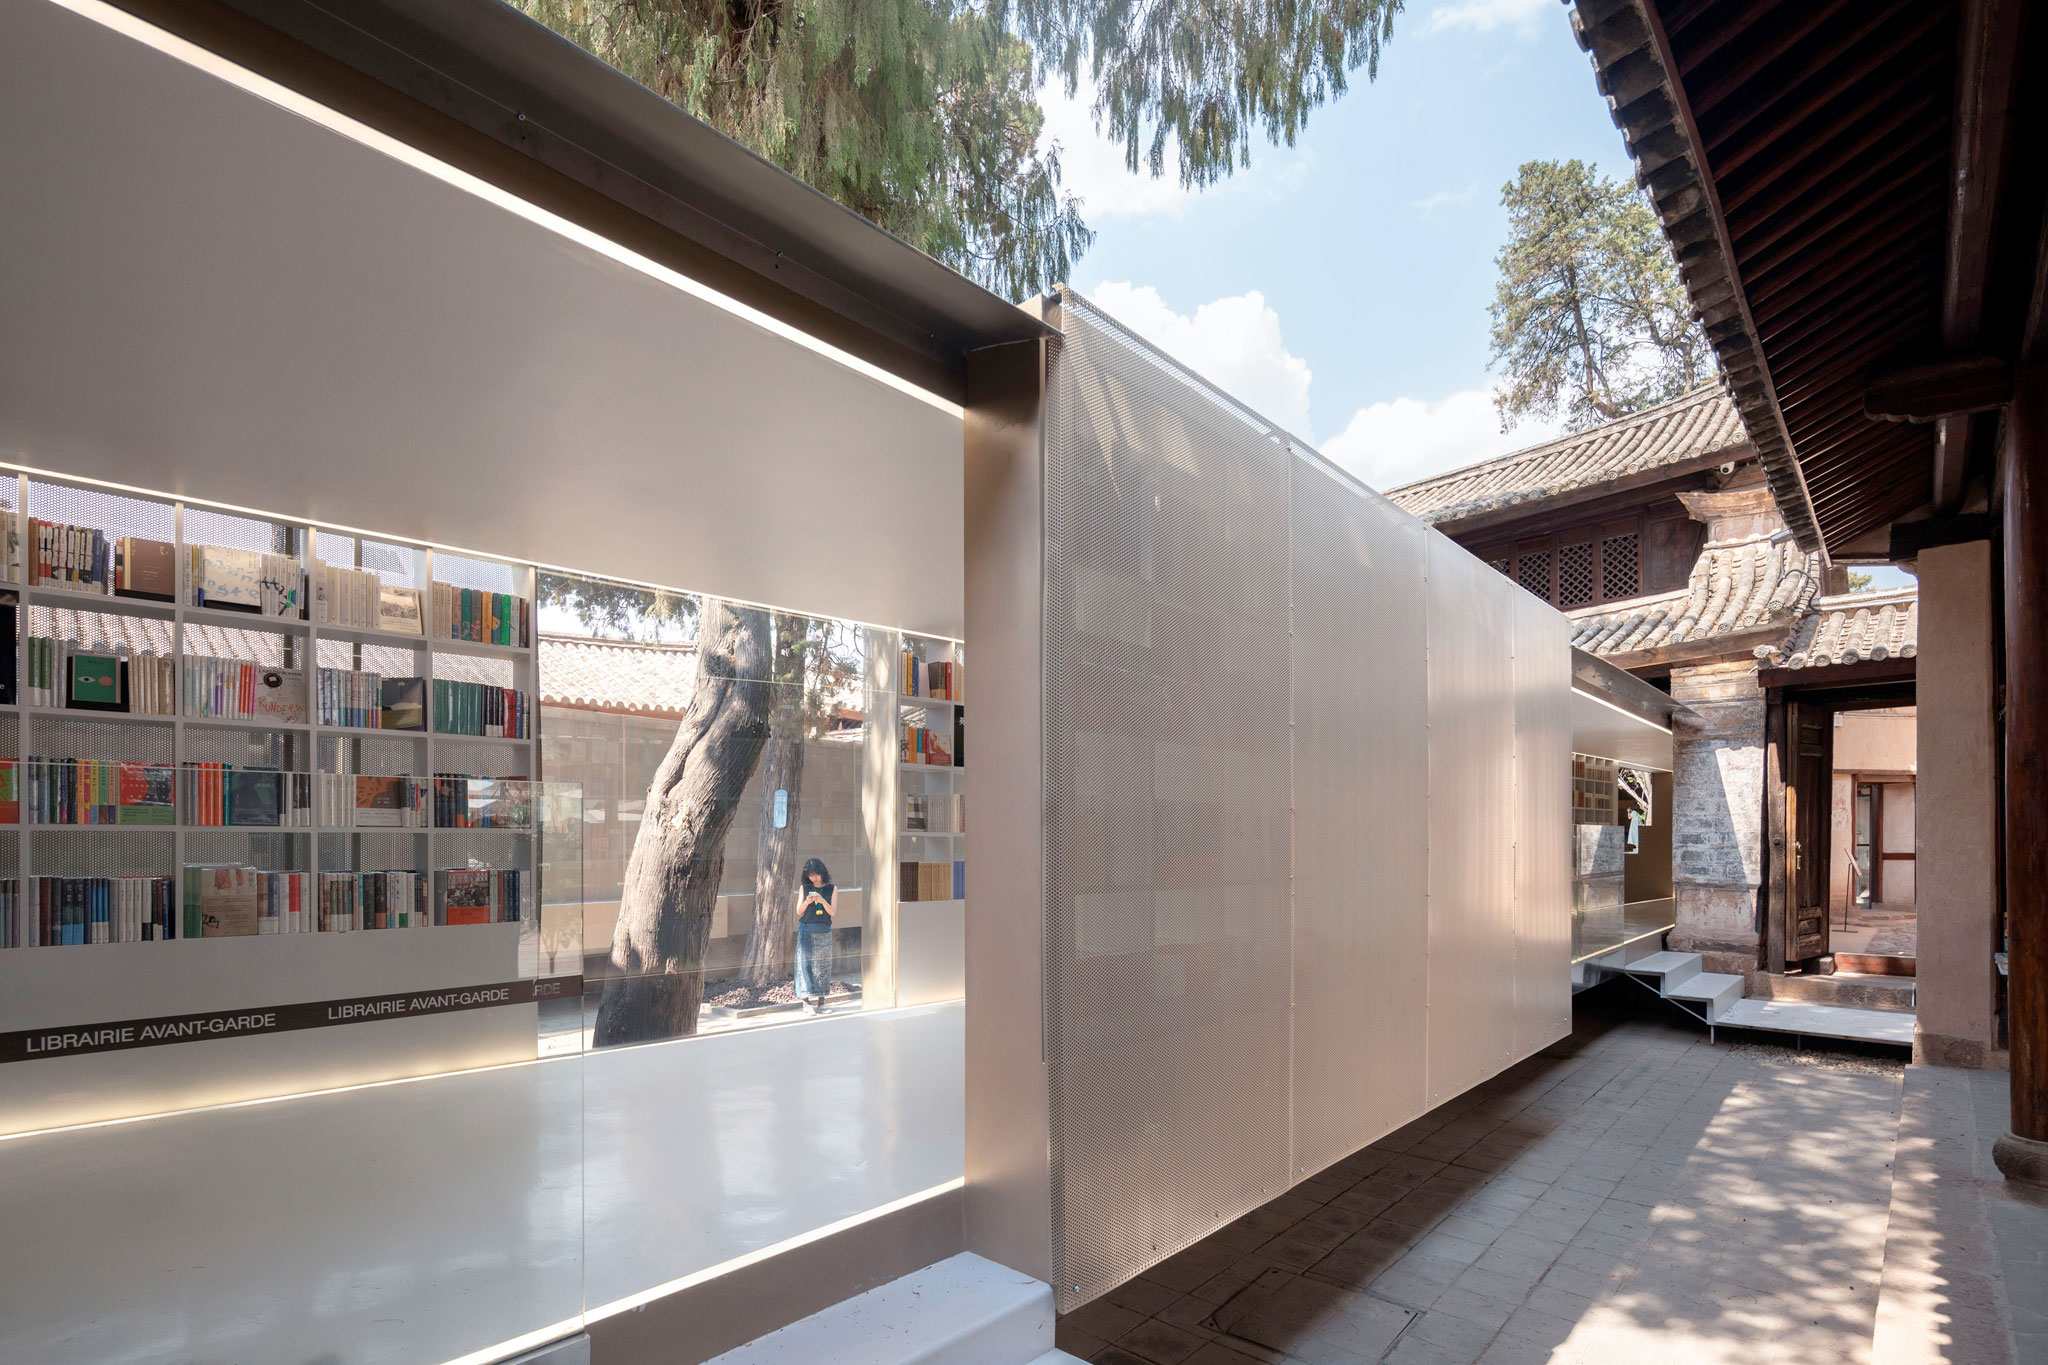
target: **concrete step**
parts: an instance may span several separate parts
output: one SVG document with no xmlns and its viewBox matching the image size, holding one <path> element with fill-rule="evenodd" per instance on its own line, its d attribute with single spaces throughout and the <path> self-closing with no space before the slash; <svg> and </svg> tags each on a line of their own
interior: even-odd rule
<svg viewBox="0 0 2048 1365">
<path fill-rule="evenodd" d="M 1626 971 L 1633 976 L 1657 978 L 1661 988 L 1668 994 L 1670 988 L 1699 973 L 1703 967 L 1700 954 L 1660 951 L 1627 964 Z"/>
<path fill-rule="evenodd" d="M 1708 1023 L 1718 1023 L 1720 1014 L 1730 1005 L 1742 999 L 1746 981 L 1739 975 L 1703 972 L 1688 976 L 1675 986 L 1667 986 L 1663 992 L 1665 998 L 1704 1005 Z"/>
<path fill-rule="evenodd" d="M 1914 1012 L 1917 1003 L 1915 978 L 1837 973 L 1823 976 L 1801 976 L 1753 972 L 1749 974 L 1747 995 L 1751 998 L 1866 1009 Z"/>
<path fill-rule="evenodd" d="M 836 1304 L 715 1358 L 709 1365 L 1058 1365 L 1073 1359 L 1053 1347 L 1055 1312 L 1049 1285 L 970 1253 L 963 1253 Z"/>
<path fill-rule="evenodd" d="M 1877 1043 L 1903 1047 L 1912 1046 L 1915 1016 L 1895 1010 L 1874 1010 L 1773 1000 L 1741 999 L 1727 1006 L 1713 1022 L 1719 1027 L 1764 1030 L 1835 1039 Z"/>
</svg>

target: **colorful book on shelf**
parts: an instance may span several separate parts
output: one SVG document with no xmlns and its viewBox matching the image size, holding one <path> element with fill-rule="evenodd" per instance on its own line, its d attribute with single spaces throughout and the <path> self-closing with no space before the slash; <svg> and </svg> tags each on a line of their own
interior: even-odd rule
<svg viewBox="0 0 2048 1365">
<path fill-rule="evenodd" d="M 434 684 L 434 728 L 439 733 L 480 737 L 524 739 L 529 735 L 530 709 L 526 695 L 516 689 L 449 679 L 435 679 Z"/>
<path fill-rule="evenodd" d="M 187 937 L 212 938 L 255 936 L 260 933 L 256 869 L 240 864 L 188 864 L 184 870 Z"/>
<path fill-rule="evenodd" d="M 394 633 L 418 636 L 424 634 L 420 591 L 414 588 L 386 585 L 380 583 L 378 593 L 377 628 Z"/>
<path fill-rule="evenodd" d="M 531 644 L 531 606 L 527 599 L 513 595 L 458 587 L 437 581 L 433 586 L 434 634 L 440 638 L 523 648 Z"/>
<path fill-rule="evenodd" d="M 366 828 L 391 828 L 417 825 L 418 799 L 416 791 L 418 784 L 411 779 L 395 776 L 359 776 L 354 777 L 353 825 Z"/>
<path fill-rule="evenodd" d="M 464 925 L 519 922 L 522 918 L 522 894 L 525 883 L 523 873 L 515 869 L 446 869 L 437 872 L 437 923 L 445 925 Z"/>
<path fill-rule="evenodd" d="M 111 590 L 111 541 L 98 529 L 30 518 L 31 585 L 105 594 Z"/>
<path fill-rule="evenodd" d="M 168 542 L 140 537 L 123 537 L 116 542 L 113 594 L 120 597 L 165 602 L 176 601 L 176 565 L 175 546 Z"/>
<path fill-rule="evenodd" d="M 425 680 L 416 677 L 382 679 L 380 689 L 381 729 L 421 731 L 426 729 L 426 697 Z"/>
<path fill-rule="evenodd" d="M 67 705 L 76 709 L 121 712 L 127 711 L 122 662 L 117 656 L 95 653 L 73 653 L 68 660 L 67 677 L 68 690 Z"/>
<path fill-rule="evenodd" d="M 0 704 L 16 704 L 22 700 L 20 684 L 21 658 L 18 644 L 19 594 L 12 592 L 0 592 Z M 14 519 L 10 517 L 7 522 L 11 527 Z"/>
<path fill-rule="evenodd" d="M 18 765 L 14 759 L 0 760 L 0 825 L 15 825 L 21 822 L 21 794 Z"/>
</svg>

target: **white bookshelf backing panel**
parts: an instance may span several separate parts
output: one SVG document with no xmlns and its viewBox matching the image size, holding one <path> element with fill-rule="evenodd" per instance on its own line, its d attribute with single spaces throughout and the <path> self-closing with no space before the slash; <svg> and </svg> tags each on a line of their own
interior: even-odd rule
<svg viewBox="0 0 2048 1365">
<path fill-rule="evenodd" d="M 298 772 L 310 771 L 308 747 L 302 732 L 215 727 L 196 721 L 185 726 L 183 761 L 189 763 L 224 763 L 240 768 L 273 769 Z"/>
<path fill-rule="evenodd" d="M 272 871 L 313 871 L 310 832 L 277 829 L 224 827 L 186 830 L 184 860 L 187 865 L 202 864 L 244 865 Z"/>
<path fill-rule="evenodd" d="M 360 568 L 376 573 L 385 586 L 425 588 L 427 584 L 425 550 L 409 545 L 363 538 L 359 541 Z"/>
<path fill-rule="evenodd" d="M 435 581 L 461 588 L 493 593 L 501 593 L 523 598 L 529 595 L 529 571 L 525 566 L 505 561 L 469 557 L 438 550 L 434 557 L 433 574 Z"/>
<path fill-rule="evenodd" d="M 510 689 L 518 685 L 518 670 L 513 658 L 484 656 L 444 651 L 437 640 L 432 666 L 434 678 L 475 683 Z"/>
<path fill-rule="evenodd" d="M 318 866 L 321 871 L 379 871 L 383 870 L 422 871 L 428 867 L 428 842 L 426 829 L 364 829 L 343 833 L 321 833 L 318 837 Z"/>
<path fill-rule="evenodd" d="M 29 837 L 26 870 L 30 877 L 51 876 L 69 877 L 142 875 L 171 876 L 177 872 L 177 834 L 169 828 L 122 827 L 36 826 Z"/>
<path fill-rule="evenodd" d="M 482 777 L 533 778 L 531 742 L 487 740 L 436 734 L 434 742 L 435 771 Z"/>
<path fill-rule="evenodd" d="M 27 515 L 43 521 L 96 529 L 113 539 L 132 536 L 168 542 L 176 541 L 176 507 L 173 501 L 30 478 Z"/>
<path fill-rule="evenodd" d="M 136 724 L 125 719 L 95 718 L 91 712 L 39 709 L 30 711 L 27 753 L 48 758 L 82 758 L 171 765 L 176 758 L 174 728 L 167 718 L 162 723 Z"/>
</svg>

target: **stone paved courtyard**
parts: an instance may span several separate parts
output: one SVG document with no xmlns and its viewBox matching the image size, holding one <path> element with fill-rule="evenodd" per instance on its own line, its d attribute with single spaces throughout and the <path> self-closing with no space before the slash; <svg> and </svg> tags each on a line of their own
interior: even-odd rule
<svg viewBox="0 0 2048 1365">
<path fill-rule="evenodd" d="M 1904 1064 L 1887 1059 L 1709 1044 L 1701 1031 L 1655 1012 L 1655 1004 L 1605 992 L 1580 1000 L 1572 1038 L 1347 1159 L 1060 1322 L 1059 1345 L 1101 1365 L 1351 1365 L 1384 1360 L 1390 1365 L 1829 1365 L 1870 1360 L 1889 1209 Z"/>
</svg>

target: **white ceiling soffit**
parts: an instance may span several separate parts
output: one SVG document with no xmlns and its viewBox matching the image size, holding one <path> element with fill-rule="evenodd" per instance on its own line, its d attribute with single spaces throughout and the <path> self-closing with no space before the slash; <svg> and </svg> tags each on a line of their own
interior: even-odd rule
<svg viewBox="0 0 2048 1365">
<path fill-rule="evenodd" d="M 1575 753 L 1615 760 L 1629 765 L 1667 771 L 1672 767 L 1672 731 L 1611 703 L 1592 692 L 1574 686 L 1572 694 L 1572 748 Z"/>
<path fill-rule="evenodd" d="M 446 168 L 407 162 L 49 0 L 0 0 L 0 184 L 0 458 L 46 469 L 778 606 L 954 636 L 962 629 L 961 426 L 958 409 L 777 331 L 692 284 L 522 205 L 491 202 Z"/>
</svg>

